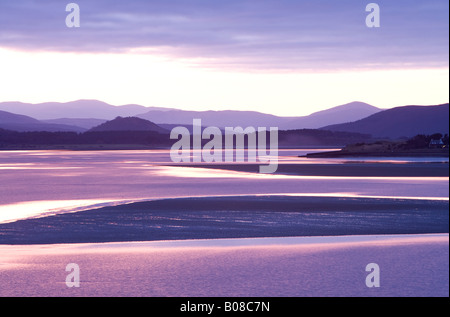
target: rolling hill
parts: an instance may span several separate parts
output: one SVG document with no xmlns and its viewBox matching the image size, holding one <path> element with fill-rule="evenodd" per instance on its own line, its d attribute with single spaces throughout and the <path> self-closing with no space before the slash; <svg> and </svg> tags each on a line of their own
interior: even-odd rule
<svg viewBox="0 0 450 317">
<path fill-rule="evenodd" d="M 233 110 L 219 111 L 195 111 L 173 110 L 159 111 L 161 110 L 152 110 L 136 116 L 149 120 L 158 124 L 171 124 L 192 125 L 192 119 L 202 119 L 202 126 L 214 126 L 222 128 L 228 126 L 239 126 L 246 127 L 250 126 L 257 127 L 278 127 L 279 130 L 312 129 L 319 128 L 329 124 L 342 123 L 360 119 L 381 111 L 381 109 L 372 106 L 361 102 L 354 102 L 311 114 L 312 115 L 297 117 L 283 117 L 252 111 L 237 111 Z"/>
<path fill-rule="evenodd" d="M 324 130 L 369 134 L 378 138 L 389 138 L 393 139 L 404 138 L 409 138 L 419 134 L 449 133 L 449 103 L 445 104 L 432 106 L 410 106 L 398 107 L 382 111 L 363 119 L 348 123 L 327 126 L 320 128 Z"/>
<path fill-rule="evenodd" d="M 260 126 L 268 127 L 269 126 L 280 126 L 285 120 L 284 118 L 252 111 L 237 111 L 233 110 L 215 111 L 188 111 L 180 110 L 158 111 L 152 111 L 153 110 L 137 116 L 159 124 L 169 124 L 192 125 L 194 119 L 202 119 L 202 126 L 210 126 L 221 127 L 232 126 L 230 127 L 240 126 L 244 127 L 251 126 L 255 127 Z"/>
<path fill-rule="evenodd" d="M 39 120 L 42 122 L 54 124 L 59 124 L 77 126 L 86 129 L 90 129 L 103 123 L 107 121 L 108 120 L 103 119 L 85 118 L 61 118 L 59 119 Z"/>
<path fill-rule="evenodd" d="M 353 102 L 338 106 L 325 110 L 314 113 L 308 116 L 300 117 L 290 120 L 283 125 L 284 129 L 297 129 L 300 127 L 303 129 L 313 129 L 334 124 L 350 122 L 365 118 L 383 110 L 363 102 Z"/>
<path fill-rule="evenodd" d="M 26 115 L 41 120 L 45 120 L 65 118 L 71 118 L 98 119 L 111 120 L 118 116 L 133 116 L 137 114 L 143 113 L 151 109 L 160 110 L 165 108 L 155 108 L 132 104 L 119 106 L 114 106 L 104 102 L 96 100 L 78 100 L 64 103 L 52 102 L 34 104 L 18 102 L 4 102 L 0 103 L 0 110 L 6 111 L 18 114 Z"/>
<path fill-rule="evenodd" d="M 98 129 L 114 129 L 118 131 L 142 129 L 146 131 L 158 131 L 165 134 L 173 127 L 179 125 L 191 127 L 193 118 L 202 119 L 202 126 L 216 126 L 222 128 L 226 126 L 259 127 L 277 127 L 281 130 L 316 129 L 367 134 L 377 138 L 408 138 L 418 134 L 449 133 L 449 104 L 434 106 L 406 106 L 383 110 L 361 102 L 354 102 L 314 113 L 308 116 L 296 117 L 282 117 L 254 111 L 238 111 L 234 110 L 218 111 L 188 111 L 169 108 L 149 107 L 134 105 L 115 106 L 96 100 L 79 100 L 66 103 L 57 103 L 53 102 L 37 104 L 28 104 L 16 102 L 6 102 L 0 103 L 0 128 L 16 131 L 64 131 L 83 132 L 94 127 Z M 117 117 L 121 117 L 124 121 L 117 122 Z M 146 123 L 137 120 L 137 118 L 144 119 Z M 45 117 L 47 120 L 37 120 Z M 104 121 L 114 119 L 108 123 Z"/>
<path fill-rule="evenodd" d="M 151 131 L 160 133 L 164 133 L 168 134 L 170 132 L 165 129 L 160 127 L 152 122 L 141 118 L 133 117 L 116 117 L 114 120 L 108 121 L 88 130 L 88 132 L 113 131 Z"/>
<path fill-rule="evenodd" d="M 33 118 L 4 111 L 0 111 L 0 128 L 8 130 L 23 132 L 32 131 L 41 131 L 54 132 L 58 131 L 79 132 L 84 132 L 86 129 L 76 126 L 60 124 L 45 123 Z"/>
<path fill-rule="evenodd" d="M 191 125 L 194 118 L 201 119 L 204 126 L 214 126 L 222 128 L 226 126 L 259 127 L 277 127 L 281 130 L 294 129 L 311 129 L 318 128 L 328 125 L 353 121 L 361 119 L 380 111 L 380 109 L 361 102 L 354 102 L 314 113 L 307 116 L 286 117 L 251 111 L 226 110 L 222 111 L 189 111 L 170 108 L 152 107 L 146 107 L 138 105 L 132 105 L 114 106 L 98 100 L 79 100 L 65 103 L 50 102 L 37 104 L 30 104 L 18 102 L 0 102 L 0 110 L 28 116 L 51 123 L 79 126 L 88 129 L 100 124 L 100 120 L 112 120 L 118 116 L 125 117 L 133 116 L 142 118 L 158 124 Z"/>
</svg>

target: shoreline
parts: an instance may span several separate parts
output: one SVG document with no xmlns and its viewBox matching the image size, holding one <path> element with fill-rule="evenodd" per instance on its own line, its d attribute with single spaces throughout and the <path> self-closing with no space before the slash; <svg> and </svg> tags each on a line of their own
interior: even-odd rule
<svg viewBox="0 0 450 317">
<path fill-rule="evenodd" d="M 315 163 L 300 164 L 284 163 L 278 164 L 277 170 L 272 174 L 277 175 L 319 176 L 354 177 L 449 177 L 449 162 L 419 162 L 397 163 L 371 162 L 352 162 L 350 163 L 329 163 L 325 164 Z M 221 163 L 179 163 L 167 164 L 163 166 L 179 167 L 200 168 L 226 170 L 241 172 L 255 173 L 259 174 L 260 164 L 252 163 L 231 163 L 227 164 Z"/>
<path fill-rule="evenodd" d="M 132 151 L 139 150 L 170 150 L 170 147 L 153 146 L 149 145 L 119 144 L 106 144 L 102 145 L 92 144 L 82 144 L 78 145 L 58 145 L 48 146 L 30 145 L 16 146 L 0 147 L 0 151 L 65 151 L 124 151 L 128 150 Z"/>
<path fill-rule="evenodd" d="M 449 158 L 449 151 L 438 151 L 434 150 L 426 151 L 400 151 L 386 152 L 365 152 L 347 151 L 342 150 L 338 151 L 325 152 L 313 153 L 309 153 L 303 156 L 298 157 L 321 158 L 334 158 L 357 157 L 444 157 Z"/>
<path fill-rule="evenodd" d="M 57 150 L 78 151 L 82 151 L 127 150 L 170 150 L 172 146 L 159 146 L 135 144 L 82 144 L 66 145 L 62 144 L 60 145 L 24 145 L 4 146 L 0 147 L 0 151 L 4 151 L 43 150 Z M 309 153 L 305 155 L 300 155 L 297 157 L 326 158 L 364 157 L 445 157 L 449 158 L 450 154 L 448 150 L 427 150 L 405 151 L 393 151 L 379 152 L 375 151 L 369 152 L 363 152 L 338 150 L 340 151 L 330 151 L 313 153 Z M 284 150 L 299 149 L 303 148 L 308 149 L 317 148 L 321 149 L 328 148 L 344 147 L 345 146 L 332 145 L 305 145 L 300 147 L 296 146 L 280 146 L 279 149 Z"/>
<path fill-rule="evenodd" d="M 156 250 L 160 249 L 173 250 L 177 250 L 181 248 L 193 249 L 202 248 L 229 248 L 295 246 L 301 245 L 306 246 L 326 244 L 338 247 L 346 247 L 379 244 L 390 245 L 395 244 L 448 242 L 449 233 L 422 233 L 420 234 L 373 234 L 351 235 L 296 236 L 262 237 L 226 238 L 196 239 L 166 240 L 142 241 L 119 241 L 99 242 L 40 244 L 0 244 L 0 250 L 5 250 L 9 249 L 13 250 L 24 251 L 33 249 L 44 252 L 48 250 L 78 252 L 91 251 L 96 252 L 100 249 L 119 250 L 124 249 L 138 251 L 142 249 L 151 249 Z M 0 263 L 10 256 L 4 251 L 4 253 L 0 252 Z"/>
</svg>

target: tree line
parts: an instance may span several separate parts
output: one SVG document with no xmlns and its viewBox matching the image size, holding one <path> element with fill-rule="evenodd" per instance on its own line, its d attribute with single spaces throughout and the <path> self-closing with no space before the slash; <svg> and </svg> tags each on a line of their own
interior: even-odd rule
<svg viewBox="0 0 450 317">
<path fill-rule="evenodd" d="M 70 132 L 21 132 L 6 130 L 0 128 L 0 148 L 4 148 L 10 146 L 24 146 L 33 145 L 37 146 L 54 145 L 107 145 L 118 144 L 141 145 L 160 148 L 165 147 L 169 148 L 177 141 L 170 138 L 170 133 L 164 134 L 152 131 L 90 131 L 82 133 Z M 367 141 L 371 139 L 370 135 L 355 133 L 310 129 L 302 129 L 298 130 L 283 130 L 278 132 L 279 146 L 284 147 L 292 146 L 325 145 L 344 145 L 352 143 Z M 210 140 L 202 140 L 203 144 Z"/>
</svg>

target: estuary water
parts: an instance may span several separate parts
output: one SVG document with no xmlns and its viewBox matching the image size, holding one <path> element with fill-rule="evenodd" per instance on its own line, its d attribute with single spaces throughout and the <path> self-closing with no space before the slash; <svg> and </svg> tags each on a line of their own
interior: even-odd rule
<svg viewBox="0 0 450 317">
<path fill-rule="evenodd" d="M 422 219 L 434 219 L 433 206 L 449 204 L 448 158 L 398 158 L 310 159 L 299 156 L 323 149 L 293 149 L 279 151 L 279 174 L 260 174 L 245 166 L 237 168 L 172 164 L 169 151 L 0 151 L 0 236 L 22 239 L 24 234 L 35 236 L 38 244 L 0 244 L 0 296 L 118 296 L 215 297 L 264 296 L 268 297 L 341 296 L 449 296 L 448 232 L 401 234 L 372 234 L 365 232 L 348 236 L 291 237 L 283 235 L 274 237 L 190 239 L 166 241 L 142 240 L 93 243 L 81 243 L 88 233 L 108 237 L 107 232 L 133 233 L 149 224 L 143 215 L 157 220 L 166 235 L 183 230 L 202 232 L 229 224 L 247 234 L 250 225 L 257 229 L 282 227 L 282 232 L 286 232 L 286 226 L 293 226 L 333 228 L 340 223 L 354 223 L 363 228 L 371 218 L 382 228 L 387 220 L 398 219 L 409 228 L 409 216 L 422 223 Z M 303 196 L 302 205 L 309 200 L 332 209 L 335 198 L 348 202 L 348 212 L 304 212 L 301 219 L 287 209 L 286 204 Z M 376 199 L 381 205 L 391 198 L 402 200 L 388 213 L 365 213 L 364 198 Z M 378 287 L 367 287 L 367 264 L 379 264 L 381 283 Z M 76 264 L 81 271 L 80 287 L 69 287 L 66 279 L 71 276 L 66 270 L 67 264 Z M 46 244 L 41 236 L 51 232 L 61 237 L 78 236 L 75 243 L 58 242 Z M 175 200 L 165 198 L 190 198 L 175 201 L 182 204 L 184 228 L 178 214 L 164 214 Z M 159 214 L 140 211 L 140 204 L 158 205 Z M 239 202 L 249 210 L 237 214 L 230 204 Z M 257 199 L 261 210 L 254 213 L 255 205 L 242 203 L 260 196 L 265 199 Z M 194 204 L 196 199 L 202 203 L 194 205 L 198 212 L 192 213 L 185 201 Z M 448 227 L 448 216 L 444 208 L 439 214 Z M 107 212 L 95 209 L 103 206 L 114 209 Z M 412 207 L 403 211 L 402 206 L 421 206 L 418 211 Z M 391 221 L 391 226 L 398 227 L 397 221 Z M 126 219 L 119 213 L 126 210 Z M 196 217 L 193 227 L 190 217 Z M 101 226 L 108 228 L 104 235 Z M 267 208 L 277 209 L 264 213 Z M 370 176 L 364 174 L 370 168 Z"/>
<path fill-rule="evenodd" d="M 288 174 L 265 174 L 227 169 L 215 169 L 200 167 L 189 167 L 173 164 L 168 150 L 110 151 L 68 151 L 42 150 L 37 151 L 0 151 L 0 223 L 12 222 L 17 220 L 44 216 L 58 213 L 79 211 L 87 209 L 133 202 L 169 198 L 250 195 L 294 195 L 338 197 L 363 197 L 448 200 L 449 178 L 445 176 L 436 177 L 422 176 L 379 176 L 373 175 L 369 177 L 355 176 L 340 176 Z M 411 163 L 427 166 L 448 166 L 448 158 L 400 158 L 314 159 L 298 157 L 313 152 L 327 151 L 331 149 L 292 149 L 279 151 L 278 165 L 303 166 L 332 166 L 351 170 L 355 164 L 375 167 L 381 164 L 399 169 Z"/>
</svg>

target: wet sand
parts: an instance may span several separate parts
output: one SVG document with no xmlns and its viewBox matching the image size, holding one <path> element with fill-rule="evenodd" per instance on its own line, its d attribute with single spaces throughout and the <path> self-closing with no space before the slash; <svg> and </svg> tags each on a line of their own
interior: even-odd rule
<svg viewBox="0 0 450 317">
<path fill-rule="evenodd" d="M 231 196 L 166 199 L 140 202 L 71 213 L 61 214 L 34 219 L 28 219 L 0 225 L 0 244 L 39 244 L 138 241 L 234 238 L 304 236 L 399 234 L 449 233 L 449 200 L 398 199 L 285 196 L 267 195 L 256 196 Z"/>
<path fill-rule="evenodd" d="M 0 296 L 106 296 L 233 297 L 249 296 L 254 297 L 356 296 L 361 297 L 384 296 L 449 296 L 449 234 L 436 235 L 355 236 L 300 238 L 216 240 L 92 244 L 0 246 Z M 368 288 L 365 283 L 369 273 L 365 270 L 368 263 L 377 263 L 380 269 L 380 287 Z M 68 273 L 65 269 L 68 263 L 76 263 L 80 270 L 80 287 L 69 288 L 65 283 Z M 166 309 L 180 309 L 177 307 L 166 307 Z"/>
<path fill-rule="evenodd" d="M 371 177 L 449 177 L 449 162 L 419 162 L 397 163 L 379 163 L 350 161 L 346 163 L 330 164 L 317 163 L 299 164 L 281 163 L 279 164 L 275 174 L 291 175 L 314 176 Z M 166 164 L 166 166 L 177 166 L 228 170 L 242 172 L 259 173 L 260 164 L 248 163 L 244 164 L 234 163 L 225 164 L 209 163 L 183 163 L 181 164 Z"/>
</svg>

